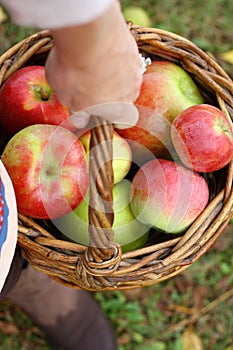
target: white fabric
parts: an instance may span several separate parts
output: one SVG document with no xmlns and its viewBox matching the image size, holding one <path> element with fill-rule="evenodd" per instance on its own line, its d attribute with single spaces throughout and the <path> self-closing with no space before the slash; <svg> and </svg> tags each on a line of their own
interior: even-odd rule
<svg viewBox="0 0 233 350">
<path fill-rule="evenodd" d="M 90 22 L 100 15 L 105 12 L 110 5 L 115 0 L 42 0 L 0 0 L 0 1 L 10 13 L 15 23 L 27 26 L 34 26 L 40 28 L 57 28 L 79 24 L 84 24 Z"/>
<path fill-rule="evenodd" d="M 1 204 L 0 215 L 0 271 L 0 292 L 1 292 L 10 269 L 11 263 L 13 259 L 17 242 L 18 228 L 18 218 L 16 200 L 14 191 L 12 183 L 10 178 L 3 164 L 0 159 L 0 200 Z"/>
</svg>

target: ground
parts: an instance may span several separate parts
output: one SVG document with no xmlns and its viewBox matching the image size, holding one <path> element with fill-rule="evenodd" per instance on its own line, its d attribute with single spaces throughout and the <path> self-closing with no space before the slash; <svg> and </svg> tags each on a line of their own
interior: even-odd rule
<svg viewBox="0 0 233 350">
<path fill-rule="evenodd" d="M 120 350 L 233 350 L 232 330 L 233 326 L 233 227 L 231 223 L 211 249 L 189 268 L 179 275 L 169 280 L 153 286 L 124 292 L 119 291 L 96 293 L 95 297 L 105 311 L 116 332 Z M 232 42 L 232 25 L 233 2 L 221 0 L 202 1 L 198 0 L 186 1 L 172 0 L 168 1 L 156 0 L 121 0 L 122 6 L 134 5 L 143 7 L 150 16 L 153 26 L 165 29 L 186 37 L 193 41 L 204 50 L 216 57 L 227 72 L 233 77 L 233 65 L 221 60 L 221 54 L 233 49 Z M 52 349 L 45 339 L 44 335 L 23 312 L 6 300 L 0 304 L 0 350 L 47 350 Z M 37 30 L 33 28 L 15 27 L 8 17 L 0 26 L 0 53 L 2 53 L 15 43 Z"/>
</svg>

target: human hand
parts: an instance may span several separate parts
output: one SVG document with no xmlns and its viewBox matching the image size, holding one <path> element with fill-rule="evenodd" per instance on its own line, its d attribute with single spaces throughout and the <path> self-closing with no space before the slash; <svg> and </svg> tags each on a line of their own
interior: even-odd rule
<svg viewBox="0 0 233 350">
<path fill-rule="evenodd" d="M 98 18 L 94 22 L 81 26 L 64 28 L 52 31 L 55 43 L 55 47 L 51 51 L 46 63 L 46 72 L 48 81 L 53 87 L 62 103 L 66 104 L 70 109 L 72 114 L 76 115 L 76 125 L 82 127 L 88 122 L 88 115 L 94 114 L 103 112 L 101 116 L 113 123 L 122 123 L 129 127 L 137 123 L 138 113 L 136 108 L 133 104 L 139 93 L 142 80 L 142 62 L 139 56 L 137 45 L 125 22 L 120 10 L 118 2 L 114 2 L 114 4 L 108 9 L 106 13 Z"/>
</svg>

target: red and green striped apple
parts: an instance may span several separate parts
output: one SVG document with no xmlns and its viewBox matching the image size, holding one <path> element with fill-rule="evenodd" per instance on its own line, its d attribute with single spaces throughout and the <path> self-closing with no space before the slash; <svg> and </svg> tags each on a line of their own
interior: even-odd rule
<svg viewBox="0 0 233 350">
<path fill-rule="evenodd" d="M 208 203 L 209 195 L 209 190 L 205 179 L 195 172 L 171 160 L 159 159 L 154 159 L 146 163 L 138 170 L 133 179 L 132 184 L 132 193 L 131 208 L 136 218 L 143 223 L 154 227 L 159 230 L 172 233 L 179 233 L 187 229 L 204 209 Z"/>
</svg>

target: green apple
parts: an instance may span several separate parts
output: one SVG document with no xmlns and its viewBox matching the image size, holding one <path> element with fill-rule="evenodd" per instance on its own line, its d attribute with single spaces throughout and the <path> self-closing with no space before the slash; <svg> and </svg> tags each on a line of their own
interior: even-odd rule
<svg viewBox="0 0 233 350">
<path fill-rule="evenodd" d="M 114 184 L 115 184 L 121 181 L 127 174 L 131 166 L 132 158 L 132 152 L 127 140 L 122 137 L 115 131 L 114 131 L 112 143 L 113 149 L 113 157 L 112 164 L 114 179 Z M 79 137 L 79 139 L 83 146 L 87 154 L 87 157 L 89 157 L 90 135 L 90 130 L 89 130 Z"/>
<path fill-rule="evenodd" d="M 151 25 L 151 21 L 147 13 L 143 8 L 134 6 L 129 6 L 123 10 L 123 14 L 126 20 L 128 21 L 132 21 L 133 23 L 133 24 L 146 27 L 150 27 Z"/>
<path fill-rule="evenodd" d="M 149 230 L 148 226 L 136 220 L 131 210 L 130 205 L 131 181 L 124 179 L 113 187 L 113 199 L 114 221 L 112 226 L 114 233 L 114 241 L 120 244 L 123 252 L 134 250 L 145 246 L 148 238 Z M 70 239 L 80 244 L 88 246 L 89 244 L 88 221 L 88 209 L 89 197 L 88 194 L 81 204 L 72 212 L 53 221 L 56 227 L 60 230 L 62 234 L 66 236 Z"/>
</svg>

